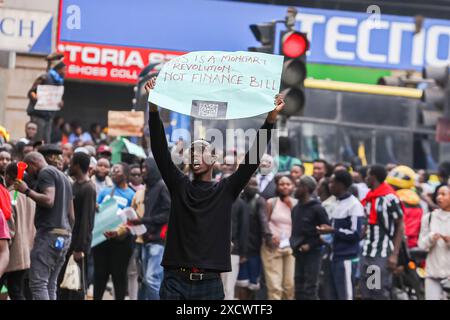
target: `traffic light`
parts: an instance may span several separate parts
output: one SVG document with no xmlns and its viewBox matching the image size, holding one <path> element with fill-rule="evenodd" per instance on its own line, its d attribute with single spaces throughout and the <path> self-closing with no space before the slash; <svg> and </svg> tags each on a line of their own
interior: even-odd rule
<svg viewBox="0 0 450 320">
<path fill-rule="evenodd" d="M 309 42 L 305 33 L 301 33 L 296 31 L 286 31 L 281 34 L 280 54 L 284 56 L 284 62 L 281 80 L 281 91 L 285 97 L 285 107 L 281 113 L 287 117 L 295 115 L 301 116 L 302 114 L 305 101 L 304 82 L 307 74 L 306 67 L 306 52 L 309 48 Z"/>
<path fill-rule="evenodd" d="M 250 28 L 257 41 L 258 41 L 263 45 L 260 47 L 249 47 L 247 51 L 273 54 L 274 50 L 275 32 L 275 23 L 263 23 L 261 24 L 254 24 L 250 25 Z"/>
<path fill-rule="evenodd" d="M 426 88 L 423 91 L 422 99 L 425 103 L 422 114 L 424 119 L 423 121 L 425 125 L 436 125 L 438 118 L 443 117 L 450 118 L 450 83 L 448 66 L 437 67 L 427 66 L 422 70 L 422 77 L 426 80 L 427 84 Z"/>
</svg>

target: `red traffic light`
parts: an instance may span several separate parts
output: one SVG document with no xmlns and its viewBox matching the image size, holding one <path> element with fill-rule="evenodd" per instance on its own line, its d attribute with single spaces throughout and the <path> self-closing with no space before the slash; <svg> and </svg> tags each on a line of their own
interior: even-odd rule
<svg viewBox="0 0 450 320">
<path fill-rule="evenodd" d="M 309 48 L 309 42 L 305 34 L 293 31 L 294 32 L 289 32 L 284 35 L 282 39 L 282 46 L 281 50 L 283 55 L 292 58 L 297 58 L 303 55 Z"/>
</svg>

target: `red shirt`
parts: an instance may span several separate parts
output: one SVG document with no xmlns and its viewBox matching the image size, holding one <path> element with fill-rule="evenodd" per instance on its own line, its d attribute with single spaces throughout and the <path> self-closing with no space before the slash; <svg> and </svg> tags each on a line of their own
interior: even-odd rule
<svg viewBox="0 0 450 320">
<path fill-rule="evenodd" d="M 5 218 L 3 213 L 1 209 L 0 210 L 0 240 L 9 240 L 10 238 L 8 226 Z"/>
<path fill-rule="evenodd" d="M 8 220 L 10 219 L 11 215 L 12 208 L 11 207 L 11 200 L 9 192 L 4 186 L 0 184 L 0 209 L 3 213 L 3 214 L 7 221 Z"/>
</svg>

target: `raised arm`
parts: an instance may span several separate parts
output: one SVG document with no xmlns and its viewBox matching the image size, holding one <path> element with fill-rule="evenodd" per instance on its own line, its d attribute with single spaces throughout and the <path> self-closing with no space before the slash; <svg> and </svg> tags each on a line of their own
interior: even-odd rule
<svg viewBox="0 0 450 320">
<path fill-rule="evenodd" d="M 156 163 L 160 171 L 161 175 L 169 190 L 172 190 L 177 187 L 176 182 L 184 177 L 183 173 L 177 168 L 173 162 L 169 151 L 163 124 L 160 118 L 157 106 L 151 103 L 149 105 L 149 126 L 151 146 L 152 152 Z M 146 83 L 145 88 L 146 92 L 150 94 L 150 92 L 154 87 L 156 82 L 156 78 L 153 78 Z"/>
<path fill-rule="evenodd" d="M 271 138 L 271 132 L 277 119 L 278 114 L 281 112 L 285 104 L 282 96 L 277 94 L 275 101 L 275 109 L 269 112 L 264 123 L 257 133 L 257 135 L 251 147 L 246 154 L 243 162 L 239 166 L 236 172 L 228 178 L 230 185 L 233 191 L 236 198 L 246 185 L 255 171 L 256 171 L 260 164 L 261 159 Z"/>
</svg>

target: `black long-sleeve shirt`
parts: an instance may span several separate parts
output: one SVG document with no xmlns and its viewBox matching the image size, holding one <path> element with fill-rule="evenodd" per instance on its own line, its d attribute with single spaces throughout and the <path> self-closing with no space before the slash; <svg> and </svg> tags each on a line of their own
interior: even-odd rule
<svg viewBox="0 0 450 320">
<path fill-rule="evenodd" d="M 192 181 L 177 168 L 172 161 L 165 136 L 164 127 L 157 112 L 150 112 L 149 119 L 151 146 L 154 157 L 163 178 L 171 194 L 171 209 L 165 250 L 162 263 L 163 267 L 193 267 L 225 272 L 231 271 L 230 255 L 231 233 L 231 208 L 232 204 L 258 167 L 260 159 L 270 138 L 273 124 L 265 122 L 259 131 L 257 137 L 242 163 L 234 174 L 217 182 Z M 264 132 L 268 133 L 263 148 L 259 148 L 259 140 L 264 138 Z"/>
<path fill-rule="evenodd" d="M 82 251 L 86 254 L 90 251 L 92 236 L 92 231 L 94 226 L 94 222 L 96 203 L 96 191 L 95 186 L 91 181 L 87 181 L 80 184 L 80 183 L 75 182 L 72 187 L 74 199 L 74 207 L 75 221 L 72 232 L 71 250 L 76 251 Z"/>
</svg>

